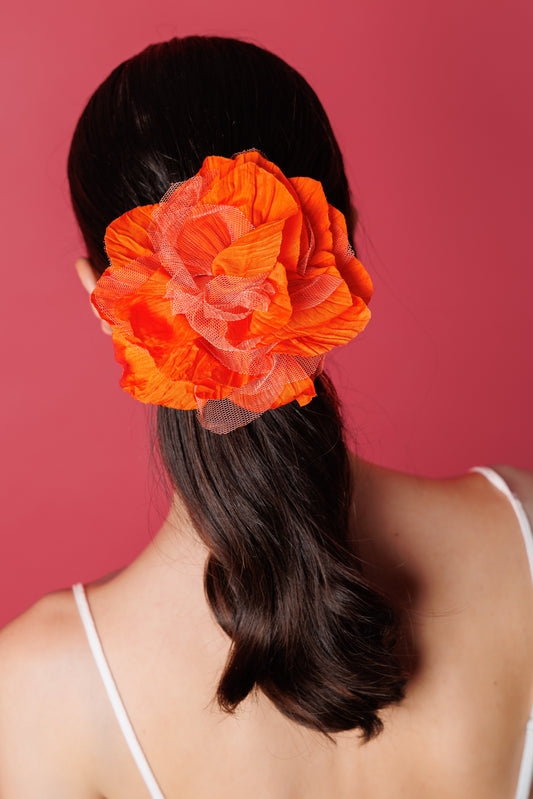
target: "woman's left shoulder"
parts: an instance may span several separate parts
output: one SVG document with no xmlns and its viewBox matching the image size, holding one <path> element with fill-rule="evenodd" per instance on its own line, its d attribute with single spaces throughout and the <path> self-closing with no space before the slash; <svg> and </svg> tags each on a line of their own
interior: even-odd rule
<svg viewBox="0 0 533 799">
<path fill-rule="evenodd" d="M 495 471 L 503 478 L 513 493 L 520 499 L 523 504 L 528 505 L 533 509 L 533 470 L 521 468 L 508 464 L 499 464 L 490 467 Z M 533 516 L 530 516 L 530 520 L 533 520 Z"/>
<path fill-rule="evenodd" d="M 446 605 L 452 596 L 457 604 L 472 609 L 490 604 L 494 585 L 500 585 L 509 604 L 513 599 L 524 612 L 531 613 L 531 578 L 518 518 L 508 498 L 479 472 L 471 471 L 451 477 L 435 479 L 395 471 L 372 465 L 361 473 L 366 480 L 359 495 L 366 511 L 366 536 L 383 555 L 383 562 L 396 563 L 395 573 L 409 569 L 419 587 L 419 598 L 427 597 L 427 605 L 434 608 Z M 503 622 L 508 609 L 500 597 L 497 605 L 502 608 Z M 529 479 L 529 473 L 517 469 L 522 479 Z"/>
<path fill-rule="evenodd" d="M 62 589 L 45 595 L 0 630 L 0 672 L 4 677 L 15 668 L 19 672 L 31 669 L 38 663 L 41 669 L 47 662 L 54 661 L 58 655 L 64 656 L 68 648 L 65 646 L 73 629 L 72 603 L 70 600 L 71 590 Z"/>
</svg>

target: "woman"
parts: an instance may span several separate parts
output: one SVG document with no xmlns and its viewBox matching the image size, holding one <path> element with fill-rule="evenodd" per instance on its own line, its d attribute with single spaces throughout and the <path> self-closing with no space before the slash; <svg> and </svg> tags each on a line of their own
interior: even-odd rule
<svg viewBox="0 0 533 799">
<path fill-rule="evenodd" d="M 274 55 L 252 45 L 229 39 L 190 37 L 153 46 L 118 67 L 92 96 L 76 128 L 68 159 L 73 206 L 89 252 L 75 266 L 124 368 L 121 386 L 140 400 L 157 406 L 157 438 L 173 493 L 169 515 L 154 540 L 131 565 L 97 582 L 50 594 L 5 628 L 0 637 L 0 794 L 2 798 L 134 799 L 150 797 L 318 797 L 528 799 L 533 768 L 532 731 L 525 735 L 533 699 L 532 545 L 526 512 L 533 511 L 533 474 L 506 466 L 432 481 L 374 466 L 347 450 L 335 391 L 323 372 L 324 354 L 362 331 L 369 318 L 370 280 L 349 245 L 356 223 L 340 152 L 321 104 L 303 78 Z"/>
</svg>

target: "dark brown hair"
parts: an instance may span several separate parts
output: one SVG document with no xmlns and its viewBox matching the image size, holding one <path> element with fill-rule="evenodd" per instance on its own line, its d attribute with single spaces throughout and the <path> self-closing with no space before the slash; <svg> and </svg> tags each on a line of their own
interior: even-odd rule
<svg viewBox="0 0 533 799">
<path fill-rule="evenodd" d="M 231 713 L 254 688 L 261 689 L 288 718 L 326 734 L 359 728 L 366 741 L 383 729 L 378 710 L 403 698 L 406 678 L 395 649 L 401 627 L 388 598 L 366 580 L 347 537 L 352 497 L 350 467 L 337 395 L 324 373 L 315 379 L 317 396 L 303 409 L 296 402 L 267 412 L 253 422 L 224 436 L 208 432 L 200 425 L 195 412 L 157 407 L 157 435 L 160 453 L 172 487 L 182 499 L 198 533 L 209 549 L 205 575 L 205 593 L 217 620 L 233 642 L 216 694 L 220 706 Z M 91 97 L 77 124 L 69 153 L 68 170 L 73 207 L 94 266 L 100 274 L 108 264 L 103 244 L 105 229 L 112 220 L 134 206 L 158 202 L 171 184 L 193 176 L 207 155 L 227 156 L 256 147 L 288 176 L 309 176 L 321 182 L 329 202 L 345 214 L 350 232 L 355 224 L 342 157 L 324 109 L 304 78 L 277 56 L 249 43 L 220 37 L 186 37 L 150 46 L 116 68 Z"/>
</svg>

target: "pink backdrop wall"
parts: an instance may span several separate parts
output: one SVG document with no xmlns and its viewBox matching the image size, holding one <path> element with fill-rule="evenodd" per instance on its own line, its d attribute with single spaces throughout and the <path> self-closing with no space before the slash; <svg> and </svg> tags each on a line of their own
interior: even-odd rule
<svg viewBox="0 0 533 799">
<path fill-rule="evenodd" d="M 74 258 L 83 252 L 70 209 L 64 168 L 72 129 L 90 93 L 115 65 L 154 41 L 192 33 L 229 35 L 253 41 L 275 51 L 304 74 L 322 98 L 342 146 L 362 225 L 356 238 L 360 257 L 374 277 L 373 320 L 361 338 L 330 360 L 363 454 L 385 465 L 436 476 L 458 473 L 476 463 L 507 462 L 533 468 L 531 411 L 533 406 L 530 311 L 533 288 L 531 245 L 533 106 L 531 100 L 533 7 L 529 1 L 450 0 L 440 4 L 419 0 L 337 0 L 336 4 L 306 0 L 271 0 L 267 6 L 240 0 L 155 0 L 134 6 L 125 0 L 92 0 L 88 3 L 30 1 L 11 5 L 1 35 L 2 124 L 1 135 L 2 312 L 1 317 L 2 533 L 0 543 L 0 626 L 48 591 L 93 579 L 128 562 L 146 545 L 167 510 L 148 468 L 144 407 L 122 392 L 109 338 L 102 335 L 73 269 Z"/>
</svg>

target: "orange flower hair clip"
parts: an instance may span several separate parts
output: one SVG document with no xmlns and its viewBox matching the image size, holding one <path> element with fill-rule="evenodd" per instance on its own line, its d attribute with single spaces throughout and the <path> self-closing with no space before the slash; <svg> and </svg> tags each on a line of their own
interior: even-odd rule
<svg viewBox="0 0 533 799">
<path fill-rule="evenodd" d="M 316 395 L 312 379 L 322 370 L 326 352 L 349 342 L 366 326 L 371 314 L 366 306 L 372 294 L 371 280 L 349 245 L 344 215 L 327 203 L 321 183 L 306 177 L 286 178 L 279 168 L 253 149 L 231 158 L 208 156 L 196 176 L 172 185 L 159 203 L 135 208 L 112 222 L 106 230 L 105 244 L 110 263 L 90 297 L 100 316 L 111 325 L 116 360 L 124 366 L 120 386 L 139 401 L 185 410 L 196 409 L 205 428 L 223 434 L 251 421 L 265 411 L 296 400 L 302 407 Z"/>
</svg>

